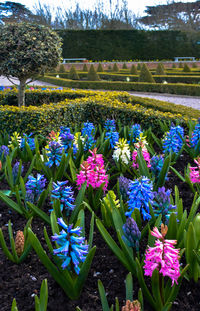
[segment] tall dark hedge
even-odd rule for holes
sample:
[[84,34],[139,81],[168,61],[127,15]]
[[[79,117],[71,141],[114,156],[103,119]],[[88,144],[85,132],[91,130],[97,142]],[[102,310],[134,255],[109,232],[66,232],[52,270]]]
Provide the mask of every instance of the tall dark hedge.
[[154,31],[132,30],[58,30],[58,34],[63,38],[63,58],[85,58],[96,61],[109,60],[128,60],[132,59],[149,60],[153,60],[172,59],[177,56],[190,56],[199,57],[200,53],[200,45],[196,44],[197,40],[191,34],[179,31]]

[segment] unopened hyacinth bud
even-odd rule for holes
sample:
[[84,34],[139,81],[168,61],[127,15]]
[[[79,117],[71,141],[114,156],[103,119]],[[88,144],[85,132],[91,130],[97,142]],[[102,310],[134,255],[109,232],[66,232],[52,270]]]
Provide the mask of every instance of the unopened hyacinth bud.
[[0,147],[0,159],[2,156],[4,161],[9,154],[9,148],[7,146],[3,145]]
[[15,246],[16,252],[19,258],[21,256],[24,250],[24,236],[23,232],[19,230],[19,232],[18,230],[16,235],[15,242]]
[[136,300],[132,302],[129,300],[127,300],[126,303],[126,305],[122,307],[122,311],[141,311],[141,306],[139,301],[137,300]]
[[137,252],[139,249],[139,243],[141,236],[141,232],[140,232],[136,222],[130,217],[128,218],[127,218],[126,222],[123,226],[122,229],[123,227],[124,236],[122,237],[126,244],[131,247],[135,248]]
[[126,201],[128,200],[128,193],[130,180],[127,178],[123,176],[120,176],[118,180],[119,182],[119,190],[123,200]]
[[[20,162],[16,162],[13,167],[12,170],[13,177],[14,181],[15,182],[18,175]],[[24,170],[24,166],[22,164],[21,169],[21,174],[22,174]]]
[[165,190],[165,187],[160,187],[159,189],[158,187],[158,192],[155,192],[154,201],[154,214],[157,218],[160,215],[162,215],[162,221],[164,221],[168,223],[172,210],[176,209],[176,205],[174,205],[170,204],[170,198],[171,192],[168,188],[168,190]]

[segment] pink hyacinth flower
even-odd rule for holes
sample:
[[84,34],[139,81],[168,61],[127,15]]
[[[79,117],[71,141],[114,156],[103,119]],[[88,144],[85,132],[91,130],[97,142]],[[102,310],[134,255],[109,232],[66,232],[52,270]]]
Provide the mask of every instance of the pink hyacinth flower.
[[151,234],[159,239],[155,240],[155,247],[148,247],[147,251],[146,251],[144,263],[145,263],[144,267],[145,275],[152,277],[153,271],[156,269],[164,276],[170,277],[172,281],[172,286],[174,285],[174,281],[178,285],[177,281],[180,275],[179,253],[179,249],[175,249],[174,245],[176,244],[176,240],[168,240],[164,238],[167,232],[167,226],[161,225],[161,234],[157,228],[154,228]]
[[194,161],[197,165],[197,167],[190,167],[190,178],[192,183],[200,183],[200,157],[199,157],[195,160]]
[[[150,155],[145,147],[144,149],[143,147],[142,152],[143,155],[145,162],[146,160],[147,166],[148,167],[150,168],[151,167],[150,160]],[[133,163],[132,165],[134,169],[135,169],[139,168],[139,164],[137,162],[137,150],[134,150],[132,154],[132,159]]]

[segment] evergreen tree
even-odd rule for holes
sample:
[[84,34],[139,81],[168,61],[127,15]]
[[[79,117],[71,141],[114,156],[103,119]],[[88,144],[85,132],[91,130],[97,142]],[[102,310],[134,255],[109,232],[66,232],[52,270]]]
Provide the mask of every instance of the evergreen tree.
[[119,68],[117,64],[118,63],[114,63],[112,70],[114,72],[119,72]]
[[69,79],[74,80],[79,80],[80,79],[78,74],[74,65],[72,65],[69,72],[68,77]]
[[138,62],[137,69],[138,70],[140,71],[141,69],[141,64],[139,63]]
[[163,64],[159,63],[157,66],[155,74],[158,75],[165,75],[164,67]]
[[122,69],[128,69],[127,65],[125,64],[127,63],[123,63]]
[[183,68],[183,72],[191,72],[191,70],[187,63],[185,63]]
[[59,68],[58,72],[61,73],[65,73],[66,72],[65,68],[63,64],[62,63],[59,67]]
[[88,72],[88,68],[86,64],[84,64],[83,67],[82,71],[84,72]]
[[138,75],[138,73],[137,69],[135,65],[132,65],[130,70],[130,74],[134,75]]
[[139,77],[138,82],[144,82],[155,83],[155,82],[154,78],[153,78],[151,73],[148,68],[146,64],[143,64],[141,70]]
[[99,63],[97,68],[97,72],[103,72],[104,71],[101,63]]
[[93,63],[90,67],[87,77],[89,81],[99,81],[100,80],[98,75],[93,65]]

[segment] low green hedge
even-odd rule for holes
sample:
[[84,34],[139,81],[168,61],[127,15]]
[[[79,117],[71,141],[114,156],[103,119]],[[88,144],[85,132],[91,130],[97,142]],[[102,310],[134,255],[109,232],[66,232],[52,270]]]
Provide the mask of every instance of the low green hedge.
[[167,83],[169,84],[157,83],[126,82],[96,81],[75,81],[64,79],[56,78],[48,76],[39,78],[41,81],[46,82],[65,87],[88,89],[99,90],[110,90],[127,91],[150,92],[165,93],[172,94],[185,95],[196,96],[200,96],[200,85],[184,84],[173,84]]
[[[163,83],[163,81],[165,81],[169,83],[181,83],[192,84],[196,84],[200,83],[200,74],[199,76],[195,75],[192,76],[188,75],[153,75],[154,80],[158,83]],[[130,80],[130,82],[138,82],[139,75],[132,75],[129,73],[125,75],[126,74],[108,73],[104,73],[98,73],[99,76],[101,80],[114,81],[121,81],[126,82],[128,77]],[[81,80],[83,79],[87,80],[87,73],[83,72],[79,72],[79,76]],[[66,73],[62,73],[58,75],[60,76],[59,77],[64,79],[68,79],[68,74]],[[48,76],[56,76],[56,74],[51,74]]]
[[[31,90],[26,90],[25,93],[25,102],[26,106],[40,106],[44,104],[48,104],[54,102],[54,103],[59,102],[67,98],[68,99],[72,99],[81,98],[87,96],[88,96],[88,91],[82,91],[84,90],[77,91],[69,89],[59,90],[53,90],[49,89],[43,90],[40,87],[39,89]],[[15,88],[11,89],[13,90],[8,90],[0,91],[0,105],[4,105],[17,106],[18,104],[18,90]]]
[[[66,99],[63,101],[46,105],[38,106],[21,107],[11,106],[0,106],[0,131],[6,130],[10,133],[16,131],[20,133],[24,132],[28,133],[32,132],[36,134],[42,133],[44,136],[52,130],[57,130],[61,125],[72,126],[79,125],[83,122],[88,120],[97,124],[103,124],[107,118],[113,118],[121,121],[123,125],[139,122],[145,129],[151,126],[157,133],[160,132],[160,121],[178,122],[184,125],[191,118],[187,115],[176,114],[159,109],[156,101],[150,99],[134,98],[127,93],[113,92],[97,92],[87,91],[88,95],[87,97],[72,99]],[[194,119],[198,118],[197,114]]]

